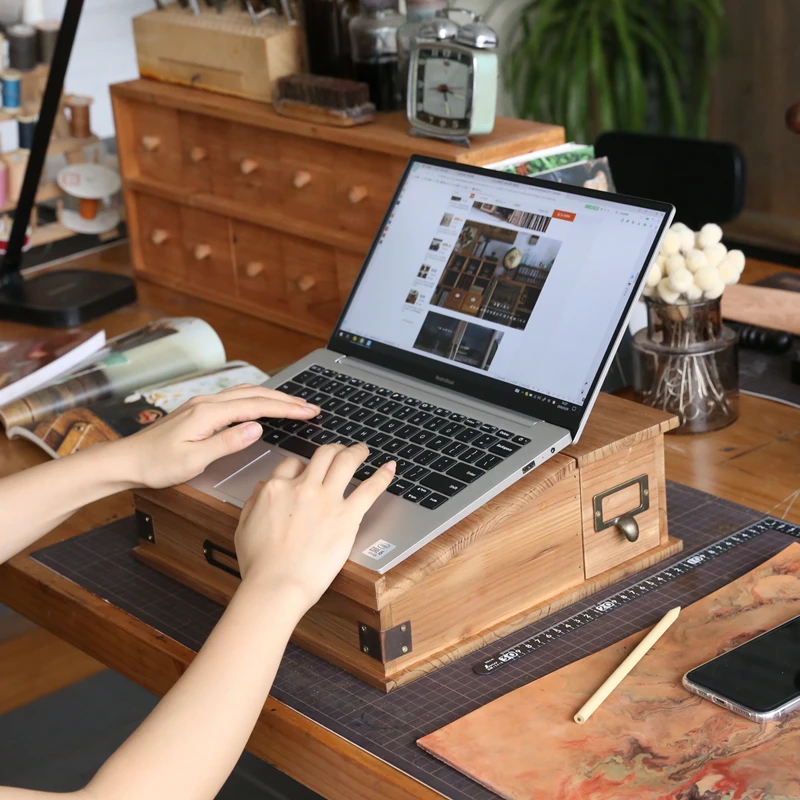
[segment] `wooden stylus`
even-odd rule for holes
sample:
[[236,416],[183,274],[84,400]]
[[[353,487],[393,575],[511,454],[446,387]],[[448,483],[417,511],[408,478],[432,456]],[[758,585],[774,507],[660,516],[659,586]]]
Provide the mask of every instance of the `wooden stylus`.
[[674,622],[680,613],[681,607],[675,607],[668,612],[653,628],[629,655],[624,660],[574,716],[575,723],[584,724],[589,718]]

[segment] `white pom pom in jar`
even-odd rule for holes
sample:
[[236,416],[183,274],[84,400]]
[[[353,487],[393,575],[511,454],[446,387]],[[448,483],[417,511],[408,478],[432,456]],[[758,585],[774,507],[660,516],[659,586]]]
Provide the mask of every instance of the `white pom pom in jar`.
[[665,234],[660,251],[663,255],[668,256],[679,251],[680,241],[679,234],[670,230]]
[[646,278],[646,286],[651,287],[657,286],[663,276],[663,271],[658,263],[654,263],[651,267]]
[[701,250],[693,249],[686,255],[686,265],[688,270],[693,273],[704,267],[708,266],[708,260],[705,252]]
[[671,289],[679,294],[683,293],[694,283],[692,273],[686,268],[673,271],[668,278]]
[[693,281],[691,285],[686,289],[684,293],[688,302],[696,302],[700,300],[703,296],[703,292]]
[[745,258],[744,253],[740,250],[732,250],[728,252],[727,257],[733,260],[740,274],[743,270],[745,265]]
[[674,253],[667,258],[664,270],[665,274],[668,275],[677,270],[686,269],[686,262],[683,256],[679,253]]
[[657,289],[658,295],[663,302],[670,304],[675,304],[678,300],[680,293],[673,290],[671,287],[669,278],[664,278],[659,283]]
[[715,299],[721,296],[724,291],[725,287],[725,283],[720,279],[710,288],[704,291],[704,297],[709,300]]
[[719,269],[707,266],[698,270],[694,275],[694,281],[699,288],[704,292],[722,282],[719,275]]
[[679,240],[679,250],[685,254],[686,254],[695,248],[695,236],[694,232],[687,228],[686,229],[678,232]]
[[708,247],[703,250],[707,259],[708,265],[716,268],[727,254],[727,249],[723,243],[719,242]]
[[724,284],[729,285],[737,283],[741,274],[734,259],[727,257],[719,264],[718,270],[720,277]]
[[720,242],[722,238],[722,230],[719,225],[712,223],[708,223],[701,228],[697,238],[700,249],[707,247]]

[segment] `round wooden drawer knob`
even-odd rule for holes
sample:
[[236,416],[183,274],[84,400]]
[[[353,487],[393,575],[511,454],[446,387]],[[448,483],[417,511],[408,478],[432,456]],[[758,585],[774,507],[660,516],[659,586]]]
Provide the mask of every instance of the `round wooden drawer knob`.
[[161,143],[160,137],[154,136],[144,136],[142,139],[142,147],[149,152],[153,152],[157,151],[160,147]]
[[211,246],[207,244],[199,244],[195,246],[193,253],[195,259],[199,261],[206,259],[211,255]]
[[360,185],[356,185],[349,188],[348,197],[350,203],[357,204],[364,200],[368,195],[368,190],[366,186]]
[[199,163],[205,160],[208,155],[206,149],[199,146],[197,146],[192,148],[190,152],[190,158],[193,163]]
[[262,262],[250,262],[245,266],[245,271],[246,275],[250,278],[254,278],[263,273],[265,267]]
[[252,173],[258,169],[258,163],[256,160],[249,158],[243,158],[240,163],[240,170],[243,175],[248,175]]
[[151,242],[157,246],[162,244],[169,239],[169,231],[162,229],[154,229],[151,234]]
[[311,183],[312,177],[310,172],[306,170],[297,170],[293,177],[293,183],[294,187],[300,189]]
[[298,281],[298,287],[301,292],[307,292],[311,290],[316,284],[316,278],[311,275],[306,275],[301,277]]

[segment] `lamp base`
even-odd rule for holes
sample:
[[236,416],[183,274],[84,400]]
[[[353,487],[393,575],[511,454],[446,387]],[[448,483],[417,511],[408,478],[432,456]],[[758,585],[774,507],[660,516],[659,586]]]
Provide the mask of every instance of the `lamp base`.
[[126,276],[88,270],[66,269],[43,273],[21,281],[16,285],[11,285],[0,288],[0,319],[51,328],[67,328],[82,324],[136,301],[137,297],[134,281]]

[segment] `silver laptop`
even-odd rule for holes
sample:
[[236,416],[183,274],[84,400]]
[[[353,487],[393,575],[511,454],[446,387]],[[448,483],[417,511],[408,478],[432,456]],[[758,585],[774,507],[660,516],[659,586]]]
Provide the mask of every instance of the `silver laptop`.
[[327,347],[313,352],[264,384],[301,397],[323,409],[311,422],[263,420],[264,439],[242,452],[214,463],[191,485],[241,508],[256,486],[286,457],[310,458],[320,444],[366,442],[372,454],[353,480],[354,487],[388,460],[397,460],[397,478],[363,520],[350,559],[383,574],[579,437],[674,209],[669,205],[415,156],[411,159]]

